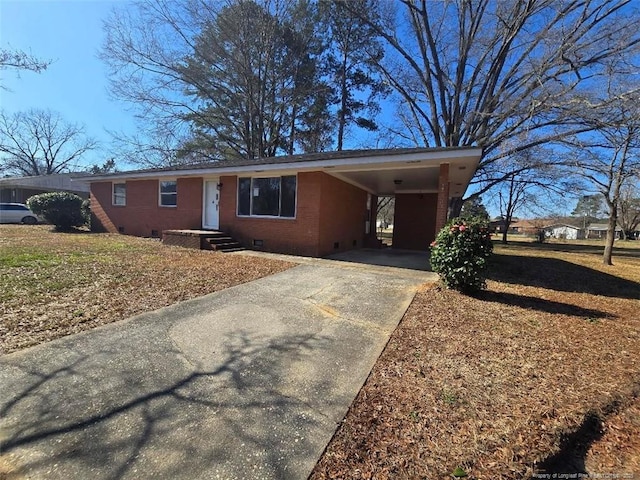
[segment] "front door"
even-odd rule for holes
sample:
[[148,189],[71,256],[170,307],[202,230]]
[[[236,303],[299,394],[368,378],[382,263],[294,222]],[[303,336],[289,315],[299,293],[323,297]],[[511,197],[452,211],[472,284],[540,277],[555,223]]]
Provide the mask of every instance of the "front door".
[[217,230],[219,227],[219,210],[220,196],[219,179],[211,179],[204,182],[204,198],[203,221],[203,228]]

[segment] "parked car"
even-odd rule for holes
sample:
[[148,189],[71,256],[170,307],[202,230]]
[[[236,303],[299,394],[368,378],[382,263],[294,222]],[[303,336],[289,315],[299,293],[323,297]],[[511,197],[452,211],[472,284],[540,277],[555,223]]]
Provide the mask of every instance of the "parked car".
[[30,211],[26,205],[18,203],[0,203],[0,224],[9,223],[13,223],[36,224],[43,220],[37,216],[37,215]]

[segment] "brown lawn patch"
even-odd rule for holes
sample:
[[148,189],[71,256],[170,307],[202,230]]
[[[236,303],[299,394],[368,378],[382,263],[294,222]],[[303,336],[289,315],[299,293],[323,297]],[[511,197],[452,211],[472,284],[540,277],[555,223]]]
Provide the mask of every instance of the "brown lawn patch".
[[290,268],[294,264],[255,257],[234,255],[164,246],[159,241],[120,235],[81,233],[54,233],[49,226],[1,225],[0,230],[0,354],[6,353],[98,326],[246,282]]
[[639,473],[640,419],[640,250],[628,249],[614,255],[615,267],[601,266],[601,249],[556,246],[512,245],[498,248],[487,291],[474,298],[435,287],[419,292],[310,478],[397,479],[449,478],[456,467],[462,467],[472,479],[529,479],[544,472],[571,473],[589,472],[624,478],[623,474]]

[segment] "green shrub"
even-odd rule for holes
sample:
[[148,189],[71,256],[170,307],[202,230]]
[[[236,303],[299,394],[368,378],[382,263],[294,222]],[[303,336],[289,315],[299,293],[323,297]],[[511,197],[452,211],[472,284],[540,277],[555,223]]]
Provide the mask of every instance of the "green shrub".
[[430,263],[433,271],[439,274],[441,281],[448,287],[466,293],[478,291],[486,286],[484,273],[493,248],[489,231],[486,224],[476,221],[469,221],[459,218],[455,218],[448,222],[438,234],[435,241],[431,245]]
[[50,223],[54,225],[57,230],[69,230],[75,227],[84,225],[86,222],[82,211],[83,199],[77,195],[67,192],[51,192],[37,195],[31,197],[27,200],[27,204],[31,211],[43,217]]
[[90,226],[91,224],[91,216],[90,201],[91,200],[87,199],[83,201],[81,208],[81,212],[84,218],[84,224]]

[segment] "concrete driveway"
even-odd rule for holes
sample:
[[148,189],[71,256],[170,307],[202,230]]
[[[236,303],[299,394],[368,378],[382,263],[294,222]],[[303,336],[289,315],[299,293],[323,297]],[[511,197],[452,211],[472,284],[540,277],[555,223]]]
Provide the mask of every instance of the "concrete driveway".
[[17,478],[52,479],[216,479],[302,479],[307,478],[422,282],[432,281],[432,274],[379,267],[357,267],[330,261],[315,261],[278,274],[80,334],[0,357],[0,471],[12,469]]

